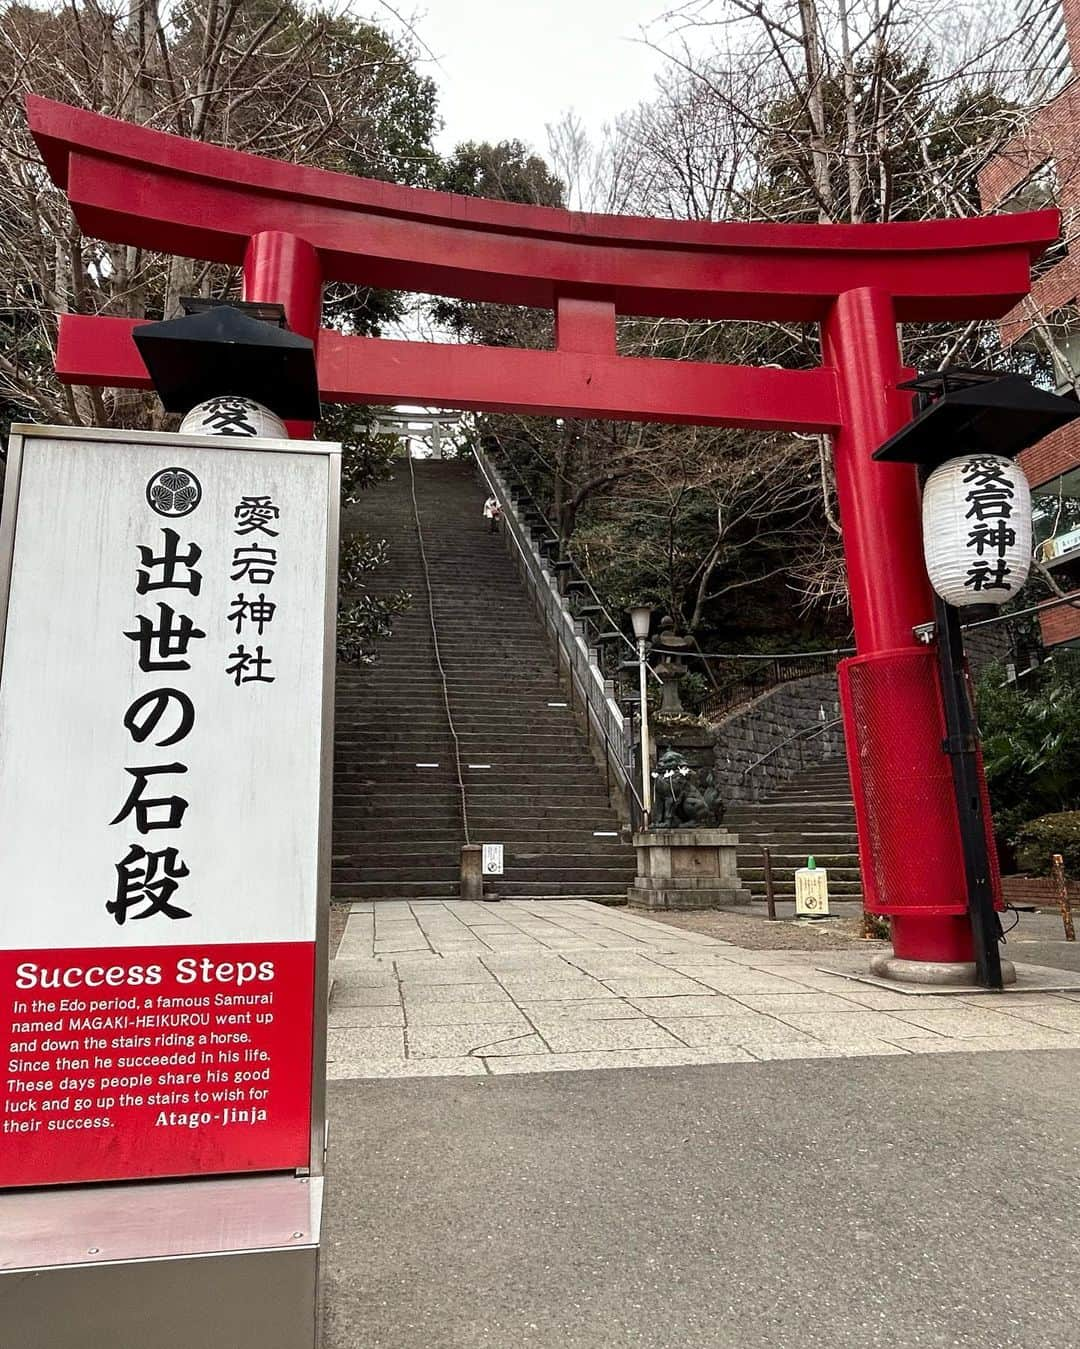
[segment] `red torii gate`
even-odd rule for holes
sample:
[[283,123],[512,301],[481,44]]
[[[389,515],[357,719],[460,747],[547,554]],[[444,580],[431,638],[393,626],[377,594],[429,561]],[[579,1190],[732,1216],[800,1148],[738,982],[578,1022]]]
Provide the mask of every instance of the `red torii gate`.
[[[1059,234],[1057,211],[882,225],[711,224],[596,215],[468,198],[308,168],[187,140],[31,96],[26,99],[30,126],[53,180],[65,190],[83,233],[118,243],[243,267],[245,299],[284,303],[290,328],[315,339],[321,397],[327,401],[387,404],[406,402],[465,409],[831,433],[858,656],[842,665],[840,683],[868,909],[891,915],[896,956],[931,961],[972,960],[963,861],[935,655],[917,642],[912,630],[933,618],[933,599],[922,558],[919,490],[913,466],[872,462],[871,453],[911,417],[896,333],[897,323],[1000,317],[1029,291],[1031,264]],[[352,337],[320,328],[321,288],[331,280],[554,310],[555,350],[538,351]],[[617,314],[695,319],[786,320],[821,324],[823,365],[800,371],[623,357],[616,353]],[[70,384],[151,388],[130,332],[139,320],[64,313],[60,321],[56,372]]]

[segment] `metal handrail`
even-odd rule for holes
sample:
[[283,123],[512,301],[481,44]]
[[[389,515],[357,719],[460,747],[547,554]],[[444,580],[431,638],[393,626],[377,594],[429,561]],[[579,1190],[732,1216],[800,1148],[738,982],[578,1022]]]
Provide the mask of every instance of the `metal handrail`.
[[[637,645],[622,630],[619,622],[605,605],[571,550],[565,543],[560,541],[562,555],[572,563],[575,580],[583,583],[591,600],[600,611],[609,624],[609,631],[617,632],[624,644],[628,646],[636,659],[637,655]],[[553,537],[559,538],[559,531],[537,504],[534,508],[543,525]],[[533,498],[527,482],[514,464],[508,460],[506,466],[523,489]],[[647,666],[648,674],[658,683],[662,683],[660,677],[651,666]]]
[[[563,543],[562,552],[574,565],[577,579],[581,580],[587,587],[590,598],[601,611],[613,630],[619,630],[625,642],[636,655],[636,647],[626,634],[622,634],[618,622],[611,614],[574,558],[570,549]],[[558,531],[540,507],[535,505],[536,512],[546,529],[555,537],[559,537]],[[506,467],[531,497],[527,482],[515,465],[508,461]]]
[[506,536],[513,542],[522,576],[557,650],[560,670],[565,666],[569,676],[572,707],[576,696],[583,716],[587,740],[602,743],[610,791],[612,776],[625,800],[631,823],[643,817],[642,799],[634,781],[633,748],[629,727],[584,636],[584,622],[573,618],[568,601],[562,594],[521,519],[503,477],[481,449],[473,445],[472,452],[483,477],[499,503]]
[[824,723],[820,720],[798,729],[791,735],[761,756],[742,771],[744,777],[753,771],[779,751],[788,745],[800,739],[812,740],[840,723],[842,718],[838,717]]
[[429,622],[432,638],[434,657],[439,674],[446,719],[452,740],[464,843],[471,844],[466,787],[462,767],[461,746],[454,719],[447,676],[442,660],[438,629],[438,624],[424,539],[423,524],[416,493],[416,482],[411,452],[408,459],[410,491],[419,552],[425,584]]

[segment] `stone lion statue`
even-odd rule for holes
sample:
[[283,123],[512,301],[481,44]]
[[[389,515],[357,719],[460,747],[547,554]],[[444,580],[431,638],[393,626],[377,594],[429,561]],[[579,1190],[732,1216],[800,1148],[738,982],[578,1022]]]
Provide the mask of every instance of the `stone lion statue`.
[[652,775],[654,782],[652,827],[660,829],[707,827],[719,825],[724,810],[712,773],[707,773],[702,782],[679,751],[669,747],[660,757]]

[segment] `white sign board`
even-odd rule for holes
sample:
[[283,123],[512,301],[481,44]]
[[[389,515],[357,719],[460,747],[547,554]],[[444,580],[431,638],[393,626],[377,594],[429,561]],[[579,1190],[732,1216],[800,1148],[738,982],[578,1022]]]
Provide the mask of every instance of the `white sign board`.
[[0,1166],[0,1185],[283,1168],[308,1165],[316,920],[326,861],[320,855],[327,764],[336,542],[337,451],[334,445],[37,429],[28,432],[8,481],[0,575],[10,566],[0,679],[0,1027],[14,1046],[4,1111],[28,1127]]
[[482,860],[482,870],[484,875],[502,875],[504,866],[503,857],[503,845],[499,843],[484,843],[483,847]]
[[795,870],[795,916],[823,917],[830,915],[829,902],[827,868],[803,868]]

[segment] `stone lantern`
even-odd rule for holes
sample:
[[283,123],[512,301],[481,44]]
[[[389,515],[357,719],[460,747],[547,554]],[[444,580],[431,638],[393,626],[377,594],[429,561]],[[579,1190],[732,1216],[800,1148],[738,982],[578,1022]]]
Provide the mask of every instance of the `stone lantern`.
[[660,709],[660,717],[673,717],[682,715],[684,711],[679,691],[679,683],[686,672],[686,666],[682,653],[692,645],[692,639],[676,634],[674,620],[666,615],[660,622],[660,631],[652,646],[659,657],[652,666],[662,682],[662,699]]

